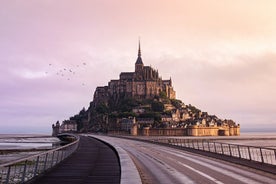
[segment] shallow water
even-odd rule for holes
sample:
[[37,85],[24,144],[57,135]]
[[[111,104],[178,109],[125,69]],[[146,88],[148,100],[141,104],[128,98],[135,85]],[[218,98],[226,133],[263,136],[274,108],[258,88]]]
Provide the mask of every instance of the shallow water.
[[48,149],[52,149],[58,147],[59,145],[60,140],[58,138],[47,135],[29,134],[0,134],[0,164],[1,164],[15,160],[30,156],[36,154],[37,154]]
[[9,142],[1,143],[0,141],[0,150],[4,150],[21,149],[50,149],[54,146],[53,145],[52,143],[24,143],[20,142],[22,143]]
[[264,132],[248,132],[244,133],[240,133],[242,134],[239,136],[220,137],[215,141],[219,142],[223,142],[224,143],[235,144],[251,146],[262,147],[272,148],[276,148],[276,133],[274,133],[268,132],[270,133]]
[[50,149],[54,146],[60,141],[58,138],[47,135],[27,134],[0,134],[0,150],[7,149]]
[[240,136],[197,136],[199,137],[191,136],[152,136],[142,137],[138,137],[136,138],[145,139],[153,139],[157,138],[163,139],[167,138],[188,139],[203,139],[212,141],[216,142],[234,144],[244,145],[251,146],[261,147],[276,148],[276,133],[270,132],[242,132]]

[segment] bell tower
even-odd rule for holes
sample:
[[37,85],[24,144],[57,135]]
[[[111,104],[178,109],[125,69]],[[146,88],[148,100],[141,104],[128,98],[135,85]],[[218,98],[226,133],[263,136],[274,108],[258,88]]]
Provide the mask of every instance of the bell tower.
[[138,57],[135,64],[135,73],[139,73],[139,72],[143,71],[144,64],[143,63],[141,56],[140,42],[140,38],[139,40],[139,44],[138,53]]

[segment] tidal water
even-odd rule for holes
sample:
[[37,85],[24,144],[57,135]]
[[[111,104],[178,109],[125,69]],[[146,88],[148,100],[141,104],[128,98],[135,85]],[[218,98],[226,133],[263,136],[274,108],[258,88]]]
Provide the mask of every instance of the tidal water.
[[[176,137],[174,138],[189,139],[206,139],[211,140],[215,142],[243,145],[250,146],[263,147],[268,148],[272,148],[276,149],[276,132],[241,132],[240,136],[211,136],[195,137],[189,136],[191,137]],[[169,137],[172,138],[174,137]]]
[[[168,138],[187,139],[204,139],[222,143],[236,144],[250,146],[263,147],[268,148],[272,148],[276,149],[276,132],[241,132],[240,136],[200,136],[196,137],[192,136],[185,136],[169,137],[171,136],[166,137],[162,136],[158,137],[154,137],[155,138]],[[153,137],[140,137],[140,139],[152,139]]]
[[28,134],[0,134],[0,164],[1,164],[12,161],[22,158],[37,154],[43,151],[52,149],[59,146],[60,139],[53,137],[49,136],[51,135]]
[[276,149],[276,133],[270,132],[244,132],[246,133],[241,133],[241,135],[236,137],[237,136],[231,137],[226,137],[228,138],[220,137],[218,140],[218,142],[220,142],[232,144],[236,144],[243,145],[260,147],[271,148]]

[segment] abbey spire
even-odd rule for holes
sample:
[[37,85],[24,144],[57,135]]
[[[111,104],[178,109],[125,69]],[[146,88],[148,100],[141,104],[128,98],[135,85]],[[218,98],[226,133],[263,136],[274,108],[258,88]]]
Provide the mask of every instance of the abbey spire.
[[140,65],[144,65],[143,64],[141,56],[141,52],[140,43],[140,38],[139,40],[138,53],[138,57],[135,64],[138,65],[136,64]]
[[140,38],[139,40],[139,44],[138,48],[139,46],[138,51],[138,57],[141,57],[141,53],[140,44]]

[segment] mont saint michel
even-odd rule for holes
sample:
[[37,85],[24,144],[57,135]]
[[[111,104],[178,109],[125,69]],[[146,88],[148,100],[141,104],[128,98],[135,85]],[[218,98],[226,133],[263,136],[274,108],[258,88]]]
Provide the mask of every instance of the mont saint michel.
[[229,136],[233,136],[240,135],[240,125],[235,123],[233,120],[221,119],[214,115],[210,115],[206,112],[202,111],[190,104],[185,104],[180,100],[176,98],[176,93],[173,87],[172,79],[162,79],[159,74],[158,70],[150,66],[145,66],[142,57],[140,41],[138,47],[138,56],[134,65],[134,72],[121,72],[118,79],[111,79],[106,86],[101,86],[97,87],[94,93],[93,100],[87,110],[83,109],[77,114],[64,121],[61,124],[58,120],[53,126],[53,135],[64,132],[101,132],[111,134],[118,134],[138,136]]

